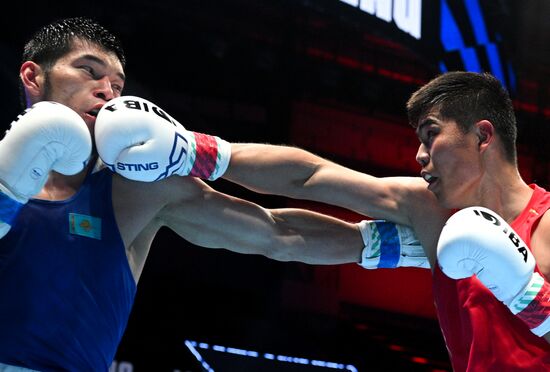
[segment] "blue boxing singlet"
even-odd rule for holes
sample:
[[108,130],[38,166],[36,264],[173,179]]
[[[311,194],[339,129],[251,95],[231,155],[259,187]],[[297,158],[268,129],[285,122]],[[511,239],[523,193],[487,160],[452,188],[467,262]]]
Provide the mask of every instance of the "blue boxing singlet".
[[30,200],[21,210],[8,234],[0,240],[0,363],[44,371],[108,371],[127,323],[136,292],[136,285],[129,266],[124,247],[114,216],[111,195],[112,174],[106,169],[88,175],[79,191],[71,199],[59,201]]

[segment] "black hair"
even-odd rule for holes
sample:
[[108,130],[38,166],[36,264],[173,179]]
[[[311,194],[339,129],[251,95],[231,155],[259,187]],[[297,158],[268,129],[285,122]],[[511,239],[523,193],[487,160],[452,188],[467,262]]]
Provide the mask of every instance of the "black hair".
[[407,102],[407,112],[410,124],[414,127],[418,126],[419,120],[431,110],[435,108],[443,119],[450,119],[455,120],[460,129],[465,133],[469,132],[475,123],[481,120],[487,120],[492,123],[502,142],[506,158],[513,163],[517,163],[516,143],[517,135],[517,124],[512,102],[508,92],[497,78],[488,73],[481,73],[456,71],[441,74],[416,91]]
[[[124,68],[126,62],[125,53],[118,38],[97,22],[89,18],[81,17],[75,17],[58,20],[43,27],[34,34],[27,42],[24,47],[22,57],[22,62],[28,61],[32,61],[38,64],[44,69],[47,74],[59,59],[71,51],[73,41],[77,39],[89,42],[97,45],[107,51],[115,54]],[[25,94],[22,84],[20,84],[20,94],[21,102],[24,108],[26,107]]]

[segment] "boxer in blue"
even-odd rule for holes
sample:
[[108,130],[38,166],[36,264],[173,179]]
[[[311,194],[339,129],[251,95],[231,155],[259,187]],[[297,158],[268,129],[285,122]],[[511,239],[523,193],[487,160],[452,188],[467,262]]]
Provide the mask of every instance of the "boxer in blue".
[[[0,369],[54,371],[108,371],[123,333],[132,307],[138,281],[155,234],[164,225],[194,244],[212,248],[226,248],[237,252],[259,254],[285,261],[298,259],[310,263],[330,263],[357,262],[370,269],[380,266],[428,266],[422,250],[405,227],[379,222],[349,223],[308,211],[295,209],[267,210],[255,204],[217,192],[198,178],[214,180],[224,172],[229,160],[228,144],[216,137],[186,132],[173,136],[177,123],[156,106],[140,98],[120,100],[125,80],[123,51],[118,40],[100,25],[89,19],[73,18],[58,21],[39,30],[25,46],[20,76],[26,111],[13,122],[0,145]],[[148,132],[142,118],[131,116],[137,110],[172,127],[167,159],[158,161],[122,148],[118,130],[126,125]],[[132,174],[160,170],[159,174],[143,179]],[[102,152],[106,166],[97,158],[96,145]],[[124,125],[109,128],[112,119]],[[100,116],[104,116],[101,128],[95,128]],[[410,255],[418,256],[409,262]],[[132,140],[144,135],[138,133]]]

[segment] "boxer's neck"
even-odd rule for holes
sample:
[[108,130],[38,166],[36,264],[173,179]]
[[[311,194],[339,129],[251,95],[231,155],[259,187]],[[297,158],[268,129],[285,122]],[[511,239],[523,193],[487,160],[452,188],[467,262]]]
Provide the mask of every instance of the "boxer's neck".
[[54,171],[50,172],[47,182],[42,189],[34,198],[39,199],[53,201],[59,201],[68,199],[76,194],[83,182],[89,170],[89,167],[94,166],[91,162],[85,169],[75,175],[67,176]]
[[517,168],[513,166],[500,165],[500,168],[492,167],[489,169],[499,169],[496,171],[488,171],[481,184],[479,189],[478,200],[471,205],[480,205],[488,208],[494,211],[510,223],[518,216],[528,203],[532,195],[533,191],[521,177]]

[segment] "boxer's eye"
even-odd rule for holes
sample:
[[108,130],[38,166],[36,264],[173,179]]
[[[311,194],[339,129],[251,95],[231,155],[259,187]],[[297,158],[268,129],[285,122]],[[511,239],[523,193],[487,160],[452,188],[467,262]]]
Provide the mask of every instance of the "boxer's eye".
[[86,65],[82,65],[80,68],[85,71],[91,76],[95,79],[95,73],[94,69],[90,66]]
[[122,92],[123,88],[121,86],[117,85],[112,85],[112,88],[114,92],[119,94],[119,96]]

